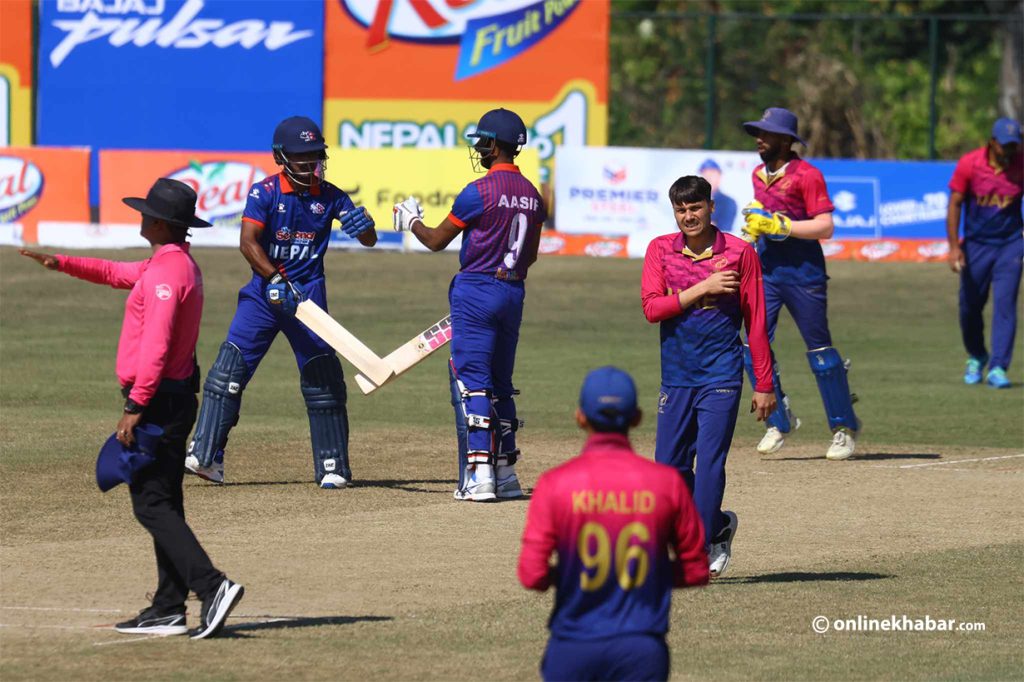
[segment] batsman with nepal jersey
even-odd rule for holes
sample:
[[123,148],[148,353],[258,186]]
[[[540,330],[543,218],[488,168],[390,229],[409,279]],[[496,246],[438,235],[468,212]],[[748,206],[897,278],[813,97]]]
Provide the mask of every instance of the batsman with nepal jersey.
[[[1006,373],[1011,361],[1017,322],[1017,305],[1024,255],[1024,221],[1022,217],[1022,194],[1024,190],[1024,157],[1021,153],[1021,127],[1017,121],[1003,117],[995,122],[988,145],[965,154],[958,162],[949,186],[951,193],[947,217],[950,268],[960,276],[959,316],[963,342],[969,356],[963,381],[968,384],[980,384],[985,366],[989,368],[985,381],[993,388],[1009,388],[1011,383]],[[985,347],[983,313],[991,289],[993,296],[992,332],[992,353],[990,357]],[[958,238],[962,212],[964,235],[962,247]]]
[[315,480],[321,488],[345,488],[353,481],[348,459],[347,395],[342,369],[333,349],[294,317],[298,303],[308,298],[327,311],[323,261],[335,218],[340,221],[342,230],[365,246],[373,246],[377,239],[373,220],[363,207],[356,208],[347,194],[324,179],[327,158],[325,142],[317,125],[309,118],[296,116],[283,120],[274,131],[272,151],[282,171],[251,186],[242,220],[240,249],[253,270],[252,279],[239,291],[237,312],[204,385],[204,397],[185,467],[216,484],[224,482],[224,451],[230,431],[238,422],[242,393],[279,332],[283,332],[293,350],[300,374],[300,386],[309,417]]
[[700,176],[680,177],[668,190],[679,232],[656,237],[648,246],[642,273],[642,306],[648,322],[660,322],[661,352],[661,391],[659,399],[655,460],[676,467],[690,488],[702,520],[709,551],[711,576],[716,578],[726,570],[731,557],[731,546],[738,524],[736,514],[721,511],[726,482],[726,461],[736,422],[743,383],[743,345],[740,338],[740,324],[745,321],[756,377],[751,409],[763,421],[775,407],[770,367],[771,354],[765,323],[760,264],[753,248],[741,239],[721,231],[710,222],[714,206],[710,184]]
[[[827,318],[827,276],[824,256],[819,240],[831,238],[834,231],[833,210],[824,179],[819,170],[799,157],[792,149],[793,142],[806,143],[797,133],[797,116],[784,108],[767,108],[760,120],[744,123],[744,130],[757,139],[757,149],[763,163],[753,170],[754,201],[744,209],[744,239],[758,244],[763,271],[768,335],[773,340],[780,310],[783,305],[789,310],[806,345],[808,361],[817,383],[833,438],[825,456],[830,460],[847,460],[855,451],[855,440],[861,426],[853,408],[855,398],[850,392],[847,376],[849,364],[833,346]],[[778,366],[773,357],[772,369],[778,409],[767,419],[767,430],[756,449],[762,454],[774,454],[784,445],[786,434],[800,426],[800,421],[793,416],[788,399],[781,387]],[[750,359],[747,353],[746,366],[753,382]]]
[[450,213],[435,229],[424,225],[422,208],[413,196],[394,206],[394,229],[411,232],[432,251],[441,251],[461,232],[460,271],[453,279],[449,291],[452,331],[450,372],[460,455],[460,484],[454,495],[457,500],[484,501],[523,496],[514,467],[520,454],[516,444],[516,431],[519,427],[512,378],[523,311],[527,270],[537,258],[541,228],[548,215],[540,193],[513,162],[528,138],[523,120],[511,110],[497,109],[483,114],[470,138],[476,140],[470,152],[474,170],[487,169],[486,175],[467,185],[456,198]]
[[[537,483],[528,509],[517,573],[525,588],[544,591],[554,584],[556,591],[554,608],[549,620],[550,638],[540,667],[544,680],[667,680],[670,660],[666,642],[672,589],[707,585],[709,575],[703,530],[687,486],[674,469],[639,456],[632,448],[627,432],[641,421],[634,381],[626,372],[611,366],[592,371],[584,380],[576,413],[576,424],[588,434],[581,455],[543,474]],[[552,555],[558,556],[556,566],[548,565]]]

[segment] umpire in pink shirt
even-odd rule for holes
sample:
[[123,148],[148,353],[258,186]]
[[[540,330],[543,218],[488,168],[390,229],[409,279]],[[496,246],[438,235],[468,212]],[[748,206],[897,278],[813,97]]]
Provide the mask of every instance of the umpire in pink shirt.
[[[188,228],[211,226],[195,216],[196,194],[186,183],[161,177],[144,198],[125,198],[123,202],[142,213],[141,234],[151,245],[154,254],[147,260],[125,263],[100,259],[43,254],[23,249],[20,253],[39,262],[43,266],[87,281],[129,290],[117,353],[116,371],[125,401],[115,436],[125,448],[135,445],[135,428],[144,422],[163,428],[154,463],[136,472],[129,487],[136,520],[153,536],[159,579],[152,603],[134,618],[115,626],[122,633],[175,635],[189,633],[195,640],[216,635],[245,590],[216,569],[184,519],[182,484],[186,441],[197,416],[199,374],[195,353],[203,304],[203,287],[200,269],[189,253]],[[203,602],[199,625],[190,634],[187,628],[185,602],[191,589]]]

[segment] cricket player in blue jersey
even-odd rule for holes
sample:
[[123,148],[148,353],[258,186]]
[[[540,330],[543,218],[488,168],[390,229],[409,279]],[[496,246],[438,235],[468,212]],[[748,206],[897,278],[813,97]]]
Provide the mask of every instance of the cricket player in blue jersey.
[[497,109],[483,114],[470,138],[475,140],[471,153],[474,170],[487,169],[486,175],[468,184],[457,197],[448,216],[435,228],[425,226],[420,205],[412,196],[394,207],[395,230],[412,232],[431,251],[441,251],[461,232],[460,269],[449,289],[452,332],[450,373],[458,398],[456,421],[460,439],[460,484],[454,495],[457,500],[484,501],[523,496],[514,466],[520,454],[516,444],[517,416],[512,377],[523,311],[527,270],[537,257],[541,228],[548,215],[540,193],[513,162],[527,140],[527,130],[521,118],[511,110]]
[[283,332],[293,350],[300,374],[300,388],[307,407],[311,435],[315,480],[321,488],[345,488],[353,481],[348,459],[347,393],[339,360],[333,349],[295,318],[296,309],[301,300],[310,299],[327,311],[323,261],[334,220],[339,219],[342,231],[368,248],[378,241],[373,220],[363,207],[356,208],[347,194],[324,179],[327,158],[325,142],[318,126],[309,118],[296,116],[283,120],[274,131],[272,147],[275,161],[283,170],[251,186],[242,220],[240,250],[252,268],[253,277],[239,292],[237,311],[204,385],[204,397],[186,462],[187,469],[216,484],[224,481],[224,451],[230,431],[238,421],[242,393],[278,333]]

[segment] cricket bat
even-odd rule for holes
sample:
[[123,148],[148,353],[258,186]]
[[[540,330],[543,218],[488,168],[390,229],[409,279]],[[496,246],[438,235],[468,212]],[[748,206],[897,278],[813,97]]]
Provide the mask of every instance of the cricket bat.
[[452,337],[451,317],[448,315],[404,344],[383,359],[393,373],[383,382],[378,382],[365,372],[355,376],[356,383],[364,394],[369,394],[384,384],[396,378],[448,343]]
[[306,326],[348,361],[362,374],[368,377],[378,385],[386,382],[393,372],[390,365],[380,358],[369,348],[334,319],[314,302],[307,299],[298,304],[295,316]]

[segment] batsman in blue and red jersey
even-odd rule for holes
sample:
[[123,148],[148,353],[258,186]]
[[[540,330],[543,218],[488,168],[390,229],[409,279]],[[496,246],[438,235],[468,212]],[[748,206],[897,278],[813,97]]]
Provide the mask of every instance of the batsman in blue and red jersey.
[[285,335],[294,353],[300,374],[300,386],[309,418],[315,481],[323,489],[347,488],[353,480],[348,457],[347,393],[339,360],[331,347],[294,317],[299,302],[308,298],[327,311],[323,258],[327,250],[334,221],[339,220],[342,231],[365,246],[372,246],[378,241],[372,218],[363,207],[356,208],[349,195],[324,179],[327,158],[326,144],[319,128],[311,119],[297,115],[284,120],[274,130],[272,152],[282,171],[251,186],[242,220],[239,247],[252,269],[252,279],[239,291],[237,311],[204,385],[203,401],[186,462],[187,469],[218,484],[224,481],[223,456],[229,433],[238,421],[242,393],[279,332]]
[[[964,380],[967,384],[980,384],[986,363],[988,367],[986,382],[994,388],[1009,388],[1011,383],[1006,373],[1011,361],[1017,322],[1017,305],[1024,255],[1024,222],[1022,218],[1022,196],[1024,192],[1024,157],[1021,153],[1021,126],[1016,120],[1003,117],[995,122],[988,144],[964,155],[958,162],[949,186],[951,192],[947,218],[950,268],[960,275],[959,315],[963,341],[968,357]],[[991,357],[986,349],[982,313],[991,291],[993,298]],[[958,240],[962,215],[964,242]]]
[[[829,460],[846,460],[853,454],[861,424],[855,413],[847,376],[849,363],[832,344],[827,313],[828,278],[824,255],[819,240],[831,238],[834,231],[833,208],[822,173],[791,150],[795,142],[807,145],[797,132],[798,118],[785,108],[767,108],[760,120],[743,123],[744,130],[756,139],[757,150],[764,163],[755,168],[752,177],[755,201],[743,210],[745,223],[742,229],[747,240],[757,244],[762,264],[766,307],[766,321],[769,338],[773,340],[780,311],[783,305],[789,310],[806,345],[808,362],[819,388],[832,438],[825,455]],[[783,446],[786,435],[801,424],[791,413],[788,397],[782,391],[777,364],[772,360],[773,382],[778,407],[768,419],[766,432],[756,449],[762,454],[773,454]],[[754,382],[748,354],[747,369]]]
[[690,488],[705,528],[712,577],[720,575],[728,567],[737,521],[735,513],[721,511],[726,482],[726,462],[736,422],[743,383],[743,349],[739,327],[745,322],[757,377],[751,408],[762,421],[775,407],[770,368],[770,349],[765,327],[764,302],[760,265],[754,249],[741,239],[720,231],[710,222],[714,206],[709,182],[699,176],[680,177],[668,191],[679,231],[655,238],[649,245],[643,267],[641,300],[647,321],[660,323],[661,349],[661,376],[655,458],[678,469]]
[[[555,604],[549,621],[550,637],[540,670],[545,680],[666,680],[669,673],[669,654],[666,642],[672,589],[707,585],[709,570],[702,526],[685,482],[673,468],[641,457],[632,449],[627,432],[640,422],[635,385],[629,374],[612,366],[591,371],[583,383],[575,421],[589,436],[580,455],[542,475],[534,488],[523,535],[517,576],[525,588],[541,591],[556,586]],[[549,567],[551,555],[557,555],[557,565]]]
[[513,162],[528,138],[524,121],[511,110],[497,109],[483,114],[470,138],[475,140],[471,153],[475,170],[486,169],[486,175],[467,185],[456,198],[448,216],[435,228],[426,227],[419,202],[412,196],[394,207],[395,230],[410,231],[433,252],[442,250],[461,233],[460,272],[453,278],[449,291],[452,332],[450,373],[452,378],[460,456],[460,484],[454,495],[457,500],[484,501],[523,496],[514,466],[520,454],[515,433],[519,426],[512,377],[523,311],[527,270],[537,259],[541,228],[548,215],[540,193]]

